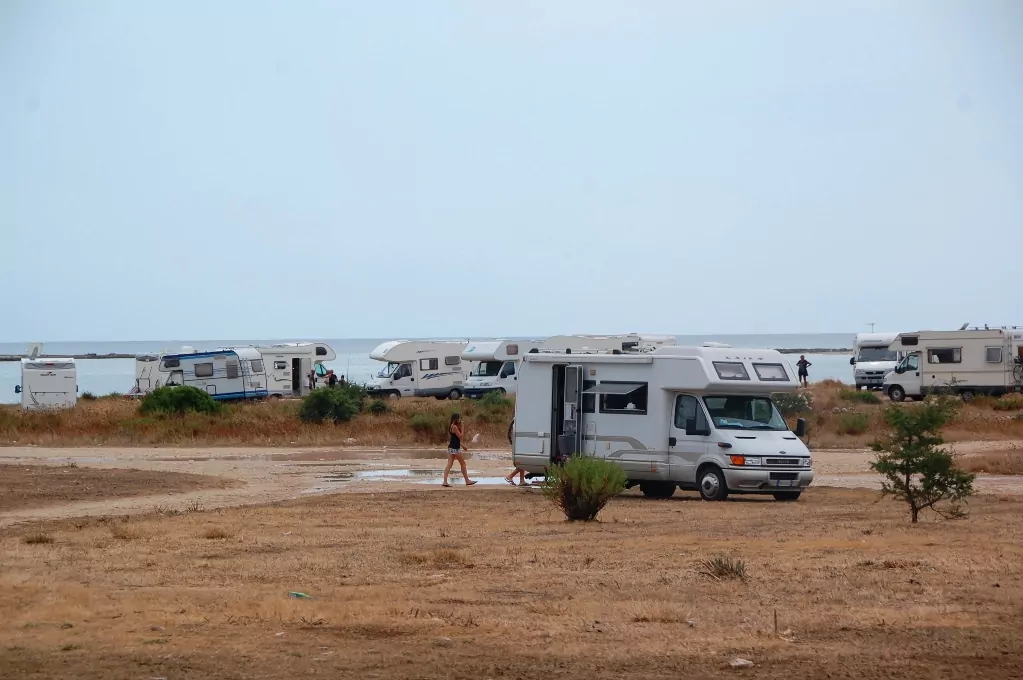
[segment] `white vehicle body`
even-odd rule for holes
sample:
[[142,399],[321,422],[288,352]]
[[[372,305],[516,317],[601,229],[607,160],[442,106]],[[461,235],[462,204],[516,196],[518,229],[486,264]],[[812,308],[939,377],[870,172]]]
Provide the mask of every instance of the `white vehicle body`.
[[466,374],[470,370],[461,359],[461,354],[468,343],[464,341],[431,340],[421,341],[398,340],[382,343],[370,353],[370,358],[387,364],[367,385],[368,394],[394,398],[412,396],[458,399],[462,396]]
[[961,395],[967,401],[977,394],[998,396],[1011,392],[1023,392],[1023,329],[982,329],[947,331],[924,331],[898,334],[891,347],[906,354],[894,371],[885,377],[883,390],[894,401],[901,401],[907,397],[919,399],[934,391],[951,391]]
[[723,500],[729,493],[774,494],[778,500],[794,500],[813,480],[810,454],[803,442],[790,430],[770,399],[772,393],[797,391],[799,385],[788,362],[776,350],[709,347],[663,347],[647,353],[527,353],[521,362],[513,435],[513,464],[531,474],[543,474],[550,466],[572,455],[599,457],[614,462],[626,472],[630,486],[639,485],[645,496],[670,497],[676,488],[699,491],[706,500]]
[[890,347],[899,334],[895,333],[861,333],[856,336],[853,351],[853,356],[850,360],[850,364],[854,367],[854,380],[856,388],[879,389],[883,387],[884,378],[889,372],[893,371],[898,363],[904,356],[903,351]]
[[15,387],[15,392],[21,394],[21,408],[28,410],[66,408],[73,408],[77,401],[77,381],[76,364],[74,358],[46,358],[33,357],[21,359],[21,384]]
[[466,379],[463,392],[470,398],[480,397],[489,392],[499,392],[503,394],[515,394],[517,390],[517,368],[523,356],[532,351],[576,351],[603,350],[624,352],[641,351],[650,351],[656,347],[665,345],[669,342],[674,343],[674,338],[667,336],[644,336],[637,333],[607,336],[593,335],[557,335],[544,340],[499,340],[468,343],[460,356],[465,361],[479,362]]
[[232,400],[264,398],[268,396],[266,375],[263,358],[259,351],[251,346],[209,351],[162,355],[156,360],[156,372],[150,377],[152,388],[171,385],[189,385],[205,391],[217,400]]
[[268,392],[271,397],[303,396],[309,393],[310,389],[309,373],[315,371],[317,378],[317,386],[326,385],[327,370],[323,363],[336,360],[336,352],[326,343],[302,342],[266,345],[255,347],[263,357],[266,371]]

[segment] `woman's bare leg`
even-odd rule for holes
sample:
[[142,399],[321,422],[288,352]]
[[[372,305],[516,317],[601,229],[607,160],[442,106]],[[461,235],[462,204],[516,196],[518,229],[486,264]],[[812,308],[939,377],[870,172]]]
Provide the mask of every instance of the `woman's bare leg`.
[[467,471],[467,467],[466,462],[462,454],[460,453],[453,456],[459,463],[460,469],[466,485],[470,485],[472,483],[468,476]]
[[[443,475],[442,486],[448,486],[449,484],[448,478],[454,462],[456,456],[452,454],[449,454],[446,466]],[[464,468],[464,462],[463,465]]]

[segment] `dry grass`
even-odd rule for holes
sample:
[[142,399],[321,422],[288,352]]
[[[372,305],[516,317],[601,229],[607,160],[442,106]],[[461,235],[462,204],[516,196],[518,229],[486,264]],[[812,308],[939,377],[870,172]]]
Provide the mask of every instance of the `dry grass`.
[[[216,524],[236,539],[211,543],[204,536],[209,514],[151,515],[131,519],[150,540],[129,542],[113,540],[106,521],[82,520],[0,530],[0,669],[9,677],[133,678],[142,677],[267,677],[510,678],[737,677],[727,662],[736,655],[753,660],[757,678],[1008,678],[1017,674],[1023,649],[1023,527],[1017,522],[1023,499],[982,496],[971,503],[971,519],[910,525],[903,508],[866,491],[811,488],[797,504],[754,499],[715,504],[680,498],[653,503],[630,493],[611,502],[597,523],[571,523],[547,508],[538,494],[510,489],[351,494],[219,511]],[[746,579],[707,578],[698,565],[719,555],[744,563]],[[24,545],[23,537],[40,531],[56,537],[52,545]],[[288,591],[307,592],[313,599],[290,599]]]
[[984,474],[1007,475],[1023,475],[1023,450],[1015,449],[989,452],[957,457],[958,465],[963,469],[969,472]]
[[134,541],[143,538],[143,532],[139,527],[133,524],[123,523],[115,524],[110,527],[110,535],[115,539],[123,541]]
[[[193,445],[315,446],[340,445],[351,439],[362,446],[441,445],[446,441],[447,419],[456,410],[464,415],[469,436],[480,434],[478,445],[493,447],[507,446],[507,429],[512,417],[511,409],[488,410],[476,402],[408,398],[389,403],[389,412],[381,414],[364,413],[348,424],[305,424],[298,419],[299,401],[269,401],[260,403],[228,404],[221,415],[190,414],[184,417],[141,416],[138,412],[138,402],[125,399],[104,399],[82,402],[73,410],[60,412],[23,412],[18,407],[0,406],[0,444],[5,445],[76,446],[99,445]],[[412,419],[417,416],[439,426],[416,432],[411,426]]]
[[49,534],[41,532],[33,532],[22,537],[22,542],[27,545],[45,545],[52,544],[54,541],[53,537]]
[[232,538],[234,534],[220,527],[209,527],[202,533],[202,537],[209,540],[219,540]]

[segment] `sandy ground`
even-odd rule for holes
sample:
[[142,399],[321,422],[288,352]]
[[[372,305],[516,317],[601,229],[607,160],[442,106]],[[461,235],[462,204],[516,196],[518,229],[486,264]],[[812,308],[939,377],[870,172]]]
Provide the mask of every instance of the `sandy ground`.
[[[208,508],[257,505],[324,493],[365,493],[428,488],[439,490],[440,474],[447,459],[444,450],[407,449],[275,448],[224,447],[220,448],[66,448],[12,447],[0,449],[0,463],[31,465],[64,465],[73,462],[84,468],[132,469],[217,476],[242,483],[234,488],[163,491],[152,495],[94,500],[73,500],[43,507],[21,508],[0,512],[0,526],[29,521],[86,516],[137,514],[151,511],[156,507],[181,510],[197,502]],[[836,450],[814,452],[815,485],[852,488],[878,488],[879,480],[867,467],[872,454],[865,450]],[[470,476],[478,480],[481,486],[505,485],[502,478],[510,469],[510,451],[502,450],[472,452],[469,459]],[[979,493],[1023,494],[1023,477],[980,475],[975,485]],[[1021,442],[960,442],[955,445],[956,451],[965,455],[1005,450],[1021,446]],[[461,482],[456,473],[452,478],[455,487],[444,492],[458,493]]]

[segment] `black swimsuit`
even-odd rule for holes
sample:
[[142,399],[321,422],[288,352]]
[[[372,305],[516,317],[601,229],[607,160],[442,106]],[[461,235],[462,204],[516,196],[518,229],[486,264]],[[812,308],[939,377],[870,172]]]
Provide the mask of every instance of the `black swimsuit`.
[[452,430],[450,433],[449,443],[448,447],[449,451],[458,452],[461,450],[461,444],[459,436]]

